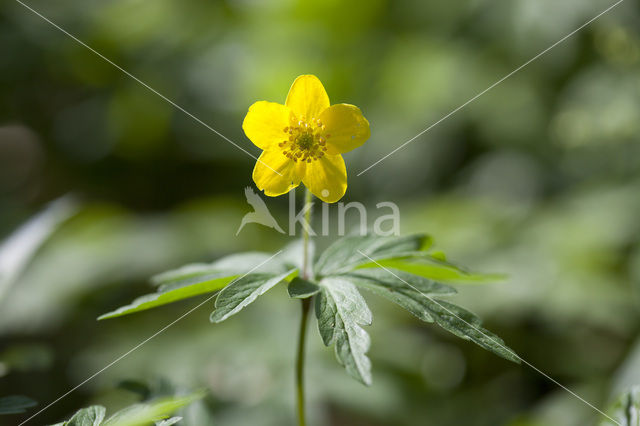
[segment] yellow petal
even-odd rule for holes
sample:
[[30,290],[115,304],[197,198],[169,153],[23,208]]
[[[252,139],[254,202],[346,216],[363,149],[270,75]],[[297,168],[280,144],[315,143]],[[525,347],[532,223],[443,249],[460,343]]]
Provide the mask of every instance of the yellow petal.
[[323,133],[326,137],[327,143],[327,153],[333,155],[347,152],[362,145],[370,136],[370,130],[369,123],[364,117],[358,107],[347,104],[336,104],[328,108],[318,117],[325,127]]
[[333,203],[339,200],[345,194],[347,186],[347,179],[345,163],[341,155],[325,155],[319,159],[306,164],[306,168],[303,180],[304,185],[317,197],[323,201],[329,203]]
[[291,109],[298,119],[309,121],[314,118],[317,119],[322,112],[330,106],[329,98],[320,80],[315,75],[301,75],[295,80],[290,89],[287,97],[285,105]]
[[253,179],[256,185],[260,190],[264,190],[265,195],[270,196],[276,196],[284,194],[299,185],[300,178],[296,171],[295,163],[284,155],[280,150],[276,149],[263,152],[256,163],[253,172]]
[[255,145],[264,150],[269,150],[279,143],[287,139],[289,135],[284,132],[284,128],[290,125],[290,118],[291,112],[289,108],[283,105],[276,103],[264,101],[253,103],[243,121],[242,127],[246,135]]

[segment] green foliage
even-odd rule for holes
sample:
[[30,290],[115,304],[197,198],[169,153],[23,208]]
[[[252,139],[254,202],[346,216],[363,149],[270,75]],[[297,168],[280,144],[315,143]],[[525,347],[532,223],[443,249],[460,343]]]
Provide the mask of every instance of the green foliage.
[[117,412],[105,421],[106,409],[101,406],[93,406],[81,409],[77,412],[67,421],[53,425],[56,426],[141,426],[153,424],[167,426],[174,424],[181,419],[178,417],[167,418],[173,413],[183,407],[203,397],[204,393],[197,392],[186,396],[179,396],[160,398],[144,403],[135,404]]
[[599,426],[640,426],[640,386],[634,386],[628,391],[622,394],[612,406],[607,414],[612,418],[606,418],[602,420]]
[[12,396],[0,397],[0,415],[25,413],[26,409],[37,405],[37,402],[27,397],[18,395],[14,395]]
[[481,327],[481,320],[470,312],[458,306],[432,297],[433,296],[446,296],[455,294],[455,289],[420,277],[399,271],[385,268],[373,270],[361,270],[343,275],[343,277],[372,292],[386,298],[407,310],[425,322],[434,322],[446,330],[464,339],[472,341],[485,349],[514,362],[521,362],[516,354],[506,346],[502,340],[487,330]]
[[499,281],[505,279],[504,275],[498,274],[482,274],[469,272],[462,268],[444,260],[443,258],[439,257],[439,253],[417,253],[404,257],[377,260],[378,265],[374,262],[365,263],[359,266],[361,268],[373,268],[384,267],[397,269],[427,278],[440,281],[462,283],[483,283]]
[[[134,300],[131,304],[123,306],[113,311],[100,316],[99,320],[117,317],[149,309],[199,295],[214,292],[223,288],[237,276],[231,276],[212,278],[210,273],[201,277],[204,281],[195,283],[190,285],[178,286],[177,288],[167,287],[161,287],[158,292],[142,296]],[[198,278],[193,277],[188,279],[194,280]]]
[[372,314],[364,299],[353,284],[341,277],[328,277],[321,280],[319,284],[321,291],[315,305],[319,331],[325,345],[335,345],[336,357],[350,375],[367,385],[371,385],[371,363],[366,354],[370,346],[370,338],[361,325],[370,325],[372,321]]
[[220,322],[237,313],[271,288],[284,280],[295,272],[295,270],[291,270],[279,275],[267,274],[251,274],[234,281],[222,290],[216,298],[215,306],[215,310],[210,317],[210,321],[214,323]]
[[370,263],[369,259],[361,254],[361,252],[372,259],[378,260],[401,257],[425,248],[431,243],[431,239],[425,235],[418,234],[413,236],[397,237],[355,236],[343,237],[327,248],[321,255],[315,265],[316,274],[323,276],[334,274],[350,270],[358,266]]
[[183,419],[180,417],[173,417],[171,418],[157,422],[155,426],[170,426],[175,424],[179,422],[179,421]]
[[288,292],[291,298],[307,298],[312,296],[316,294],[320,291],[320,287],[316,284],[310,281],[303,279],[299,277],[295,277],[288,285]]
[[315,305],[319,331],[325,345],[334,346],[337,359],[354,378],[367,385],[371,384],[371,363],[366,354],[370,345],[370,338],[362,327],[371,324],[372,314],[358,288],[362,288],[396,303],[423,321],[435,324],[463,339],[468,340],[508,360],[519,362],[518,356],[498,337],[482,327],[481,321],[477,316],[461,307],[438,298],[456,294],[455,288],[437,281],[486,281],[499,276],[469,273],[445,261],[445,255],[439,252],[427,252],[433,241],[425,235],[419,234],[401,237],[350,236],[339,239],[321,254],[312,269],[314,279],[303,279],[297,276],[302,265],[300,241],[296,241],[274,255],[266,253],[245,253],[228,256],[210,264],[193,264],[155,276],[152,280],[159,292],[138,298],[131,304],[104,315],[100,319],[124,315],[201,294],[217,292],[214,311],[210,317],[211,322],[218,323],[237,313],[267,291],[282,282],[289,282],[288,291],[291,298],[307,298],[316,296]]
[[98,405],[84,408],[75,413],[69,421],[65,423],[65,426],[100,426],[105,418],[106,412],[106,408]]

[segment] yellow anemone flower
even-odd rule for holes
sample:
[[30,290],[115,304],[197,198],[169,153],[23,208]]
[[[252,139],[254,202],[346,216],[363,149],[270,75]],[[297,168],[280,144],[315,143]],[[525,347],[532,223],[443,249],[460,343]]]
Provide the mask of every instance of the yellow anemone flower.
[[258,147],[263,150],[253,170],[253,179],[258,188],[270,197],[284,194],[296,187],[302,182],[315,196],[328,203],[336,202],[345,194],[347,186],[346,167],[341,154],[361,146],[370,136],[369,124],[358,107],[347,104],[330,105],[328,96],[320,80],[315,75],[301,75],[293,82],[286,99],[285,105],[264,101],[255,102],[249,109],[242,126],[247,137]]

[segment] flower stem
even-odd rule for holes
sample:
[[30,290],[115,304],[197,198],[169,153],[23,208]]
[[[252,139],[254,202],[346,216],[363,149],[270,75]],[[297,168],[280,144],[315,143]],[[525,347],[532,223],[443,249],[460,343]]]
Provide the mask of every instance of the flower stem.
[[[307,324],[311,303],[311,298],[306,298],[301,300],[302,307],[297,354],[296,367],[296,389],[298,422],[298,426],[305,426],[305,403],[304,380],[304,360]],[[309,244],[310,238],[309,231],[311,215],[311,192],[306,188],[305,197],[305,208],[308,208],[305,213],[305,221],[306,225],[303,229],[303,262],[301,274],[303,279],[309,279],[310,274],[309,265],[310,261],[309,257],[310,253]]]
[[308,231],[310,227],[311,215],[312,208],[311,207],[311,202],[312,196],[310,191],[306,188],[305,195],[305,209],[308,205],[308,208],[305,213],[305,219],[306,227],[303,227],[303,256],[302,279],[308,279],[310,274],[309,267],[309,245],[310,237]]
[[302,312],[300,326],[296,367],[296,388],[297,402],[298,424],[300,426],[305,426],[305,402],[304,379],[304,358],[306,334],[307,322],[311,304],[311,298],[302,299]]

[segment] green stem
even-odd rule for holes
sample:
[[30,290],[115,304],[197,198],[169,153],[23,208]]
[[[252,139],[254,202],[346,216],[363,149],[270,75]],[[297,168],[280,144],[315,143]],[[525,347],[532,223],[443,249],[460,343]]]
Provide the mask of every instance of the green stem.
[[305,348],[307,322],[311,304],[311,298],[302,299],[302,314],[301,318],[299,336],[297,357],[296,366],[296,388],[297,402],[298,424],[300,426],[305,426],[305,401],[304,378],[304,366],[305,360],[304,356]]
[[307,279],[309,278],[309,242],[310,238],[308,230],[310,226],[311,216],[311,202],[312,196],[310,191],[306,188],[305,197],[305,209],[308,205],[308,210],[306,210],[305,215],[305,219],[306,227],[303,227],[303,259],[302,278]]
[[[301,300],[302,306],[296,365],[296,389],[298,422],[298,426],[305,426],[305,403],[304,380],[304,359],[307,323],[311,305],[311,298],[306,298]],[[310,274],[309,267],[309,251],[309,244],[310,238],[308,230],[310,226],[311,212],[311,192],[306,188],[305,197],[305,209],[308,205],[309,207],[305,214],[305,221],[307,226],[303,228],[303,264],[301,274],[303,279],[309,279]]]

